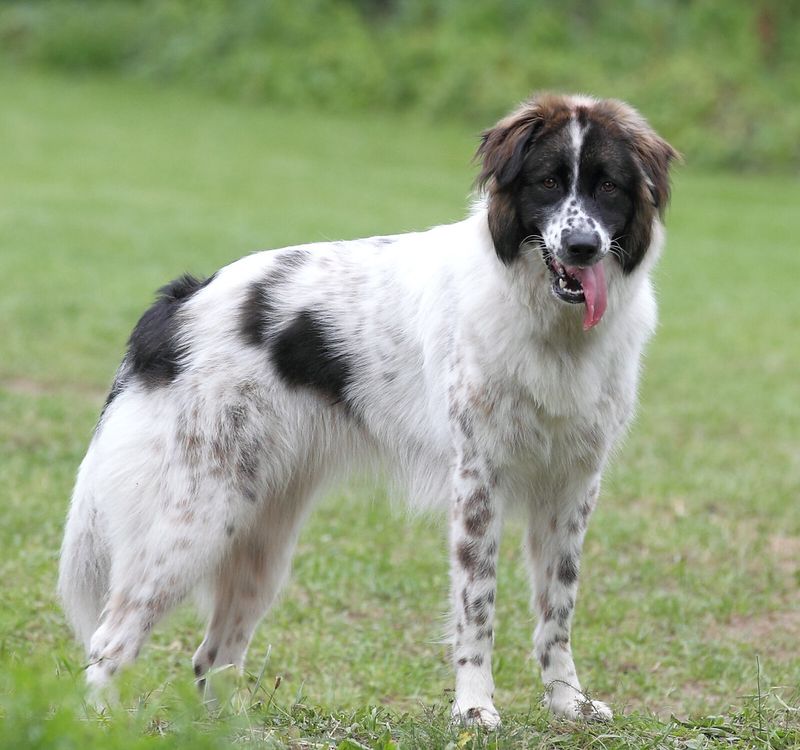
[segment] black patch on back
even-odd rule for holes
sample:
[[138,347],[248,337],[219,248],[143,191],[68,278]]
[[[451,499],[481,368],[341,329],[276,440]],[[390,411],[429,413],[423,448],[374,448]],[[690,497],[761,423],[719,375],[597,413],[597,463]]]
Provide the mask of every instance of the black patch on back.
[[[183,358],[186,354],[186,348],[179,342],[180,323],[177,315],[182,305],[199,290],[212,282],[214,275],[203,281],[186,274],[159,289],[159,298],[142,316],[135,327],[129,340],[127,359],[129,366],[127,374],[138,378],[146,387],[153,388],[166,385],[173,381],[181,371]],[[107,405],[125,385],[121,381],[117,390],[112,388]]]
[[259,346],[265,343],[276,322],[275,310],[273,298],[276,289],[290,278],[292,272],[301,267],[308,257],[308,250],[295,249],[279,253],[275,260],[275,264],[265,278],[252,284],[240,313],[240,332],[247,343],[254,346]]
[[346,357],[335,350],[324,327],[317,316],[309,310],[303,310],[283,329],[272,340],[269,351],[273,364],[281,378],[289,385],[307,387],[315,390],[327,397],[334,403],[347,403],[347,391],[351,378],[351,367]]

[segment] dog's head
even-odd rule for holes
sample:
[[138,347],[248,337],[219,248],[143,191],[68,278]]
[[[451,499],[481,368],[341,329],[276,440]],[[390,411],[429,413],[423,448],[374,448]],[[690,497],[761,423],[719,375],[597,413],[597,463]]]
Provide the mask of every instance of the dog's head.
[[607,303],[605,264],[616,263],[623,274],[631,274],[641,263],[651,244],[654,225],[662,216],[669,198],[668,165],[679,155],[667,142],[660,138],[634,109],[620,101],[544,94],[531,99],[484,134],[476,156],[483,162],[477,185],[487,191],[489,227],[498,257],[506,264],[512,264],[527,245],[537,247],[550,274],[553,294],[563,303],[586,303],[584,328],[593,327],[601,318]]

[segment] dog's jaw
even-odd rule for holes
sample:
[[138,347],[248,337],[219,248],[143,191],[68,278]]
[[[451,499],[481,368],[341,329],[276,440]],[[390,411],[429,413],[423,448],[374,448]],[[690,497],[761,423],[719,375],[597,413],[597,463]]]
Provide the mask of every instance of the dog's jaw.
[[599,323],[606,310],[608,302],[608,293],[604,262],[602,258],[594,264],[586,266],[572,266],[561,263],[547,248],[542,248],[542,258],[551,276],[551,292],[556,299],[567,304],[585,304],[583,327],[586,332]]

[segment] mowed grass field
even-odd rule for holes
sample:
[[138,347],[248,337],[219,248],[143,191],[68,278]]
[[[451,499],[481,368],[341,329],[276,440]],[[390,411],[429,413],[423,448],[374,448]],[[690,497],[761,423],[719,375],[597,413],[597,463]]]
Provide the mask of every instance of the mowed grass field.
[[800,183],[786,178],[700,175],[688,165],[676,172],[666,252],[657,274],[662,324],[646,358],[638,419],[612,465],[587,537],[573,641],[579,672],[592,695],[610,701],[618,716],[610,726],[576,727],[552,720],[537,707],[543,688],[529,654],[533,621],[529,611],[518,524],[510,520],[501,553],[495,662],[496,702],[506,722],[497,735],[446,726],[451,675],[441,635],[448,582],[443,520],[392,509],[381,487],[357,482],[324,499],[302,535],[290,585],[255,637],[242,681],[220,673],[222,703],[208,711],[194,695],[190,659],[204,628],[191,608],[183,609],[158,629],[141,659],[121,680],[121,707],[100,718],[82,719],[81,652],[72,640],[54,598],[58,550],[71,484],[131,328],[160,285],[186,270],[202,276],[250,251],[300,242],[398,232],[459,219],[466,212],[476,134],[454,126],[385,118],[353,118],[242,107],[183,93],[120,83],[0,73],[0,688],[0,747],[223,747],[228,745],[289,747],[800,747],[800,251]]

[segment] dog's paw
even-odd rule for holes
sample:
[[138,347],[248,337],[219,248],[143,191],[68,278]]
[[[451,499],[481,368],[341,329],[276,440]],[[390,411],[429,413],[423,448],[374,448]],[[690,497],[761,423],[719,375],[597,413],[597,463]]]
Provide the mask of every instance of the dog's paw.
[[489,730],[495,730],[500,726],[501,722],[500,716],[494,706],[490,704],[488,706],[472,707],[462,710],[454,705],[453,709],[451,722],[455,725],[470,726],[479,726]]
[[546,702],[547,708],[555,715],[573,721],[612,721],[613,713],[607,704],[600,701],[591,700],[584,696],[571,695],[560,699],[554,698]]
[[594,700],[584,699],[580,699],[576,702],[578,713],[577,718],[590,721],[600,721],[604,722],[613,720],[613,713],[609,706],[603,702]]
[[114,685],[106,683],[102,685],[88,685],[84,706],[89,715],[99,717],[108,715],[115,707],[117,708],[121,705],[118,691]]

